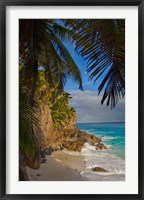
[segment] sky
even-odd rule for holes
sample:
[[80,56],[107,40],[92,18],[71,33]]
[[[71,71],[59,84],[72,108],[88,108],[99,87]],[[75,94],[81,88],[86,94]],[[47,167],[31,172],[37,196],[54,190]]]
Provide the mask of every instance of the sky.
[[74,51],[74,47],[70,44],[67,42],[65,45],[71,55],[78,66],[81,72],[83,83],[83,87],[84,91],[82,91],[77,88],[80,86],[70,79],[68,79],[66,84],[65,87],[65,91],[70,93],[72,97],[73,97],[71,103],[70,101],[70,105],[76,109],[77,117],[77,123],[82,123],[103,122],[121,122],[125,121],[125,100],[123,99],[117,104],[115,108],[111,110],[110,106],[105,107],[107,106],[105,104],[101,105],[100,100],[101,102],[102,95],[101,93],[98,97],[98,92],[97,92],[99,84],[100,84],[102,77],[94,84],[93,85],[93,81],[89,80],[89,77],[86,71],[86,64],[87,62],[83,60],[83,58]]

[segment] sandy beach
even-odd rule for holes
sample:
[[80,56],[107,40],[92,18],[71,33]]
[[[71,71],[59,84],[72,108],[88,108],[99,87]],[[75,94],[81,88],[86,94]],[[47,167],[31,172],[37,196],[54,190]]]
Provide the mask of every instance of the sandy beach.
[[50,156],[46,156],[45,159],[46,159],[44,164],[43,162],[38,170],[35,170],[28,167],[26,168],[28,175],[30,181],[83,181],[83,179],[81,175],[80,174],[81,171],[85,170],[85,163],[82,156],[80,155],[74,155],[67,153],[63,151],[56,151]]
[[29,181],[125,181],[125,175],[123,174],[106,174],[104,175],[96,173],[91,170],[86,168],[85,162],[83,156],[78,153],[74,153],[69,151],[55,151],[49,157],[48,154],[45,158],[45,162],[41,164],[40,168],[37,170],[31,169],[28,167],[26,168],[29,179]]

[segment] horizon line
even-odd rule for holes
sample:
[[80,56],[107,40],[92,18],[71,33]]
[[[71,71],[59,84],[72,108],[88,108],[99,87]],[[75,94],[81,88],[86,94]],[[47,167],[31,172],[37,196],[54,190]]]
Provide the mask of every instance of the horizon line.
[[76,124],[83,124],[88,123],[86,124],[91,124],[96,123],[94,124],[107,123],[125,123],[125,121],[114,121],[116,122],[112,121],[108,122],[104,121],[105,122],[76,122]]

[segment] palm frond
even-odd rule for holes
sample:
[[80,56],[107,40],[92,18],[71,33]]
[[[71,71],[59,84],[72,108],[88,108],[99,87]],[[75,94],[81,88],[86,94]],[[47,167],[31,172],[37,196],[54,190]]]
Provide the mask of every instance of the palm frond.
[[33,130],[33,125],[34,123],[36,127],[37,126],[39,125],[39,121],[37,117],[36,116],[37,112],[36,112],[35,108],[34,108],[28,103],[28,99],[25,95],[20,92],[19,99],[19,135],[19,142],[20,148],[23,153],[28,156],[35,157],[35,156],[37,152],[37,148],[38,148],[35,143],[35,138],[36,140]]
[[125,20],[123,19],[79,19],[68,20],[65,20],[65,24],[73,31],[78,32],[73,38],[76,42],[76,49],[78,53],[82,55],[87,62],[87,71],[90,75],[90,79],[94,80],[94,84],[100,77],[104,77],[100,84],[98,88],[99,93],[104,90],[104,95],[101,101],[102,105],[107,98],[107,105],[111,103],[111,107],[114,108],[120,97],[124,97],[125,91]]
[[[66,82],[66,77],[68,73],[74,81],[78,82],[80,88],[82,89],[82,82],[78,67],[76,65],[64,46],[59,40],[64,41],[72,38],[70,30],[64,27],[57,24],[55,20],[33,19],[29,19],[25,20],[20,20],[20,60],[28,71],[28,75],[32,89],[32,97],[36,86],[38,70],[38,66],[43,66],[46,70],[47,78],[49,75],[49,79],[51,83],[56,81],[60,83],[62,88]],[[62,51],[64,56],[60,56],[57,51],[56,46],[61,46]],[[63,59],[67,52],[66,58],[69,60],[64,59]],[[56,45],[56,39],[60,43]],[[55,40],[51,38],[55,36]],[[69,67],[67,66],[68,62],[69,61]]]
[[78,67],[74,61],[70,54],[64,45],[59,39],[56,35],[52,34],[51,37],[52,39],[55,43],[55,47],[58,53],[64,62],[64,68],[65,74],[69,75],[73,80],[79,84],[79,89],[83,90],[82,83],[82,79],[80,71]]

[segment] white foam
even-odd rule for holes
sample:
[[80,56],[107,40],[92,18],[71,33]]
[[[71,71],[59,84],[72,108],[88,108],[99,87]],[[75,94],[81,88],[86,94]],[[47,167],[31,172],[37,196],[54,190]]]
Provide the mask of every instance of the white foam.
[[102,141],[111,140],[119,139],[123,137],[118,137],[106,136],[101,136]]
[[79,152],[71,151],[63,150],[63,152],[64,152],[71,155],[78,156],[82,154]]
[[82,172],[81,173],[82,178],[83,176],[83,180],[88,181],[125,181],[125,175],[123,174],[108,174],[110,175],[106,174],[105,176],[100,174],[96,174],[93,172],[84,171]]
[[[86,163],[86,169],[89,173],[91,169],[95,167],[101,167],[108,171],[110,172],[108,174],[121,174],[125,174],[125,163],[124,159],[121,158],[114,154],[111,149],[105,150],[97,150],[96,151],[95,146],[90,145],[89,143],[85,143],[85,144],[81,152],[84,157],[84,159]],[[104,175],[108,175],[106,174],[108,173],[101,173]],[[94,173],[98,173],[99,175],[99,172],[92,172]]]
[[104,136],[100,138],[104,141],[107,140],[109,140],[118,139],[119,137],[106,136]]
[[113,145],[110,145],[106,144],[106,145],[109,150],[112,146]]

